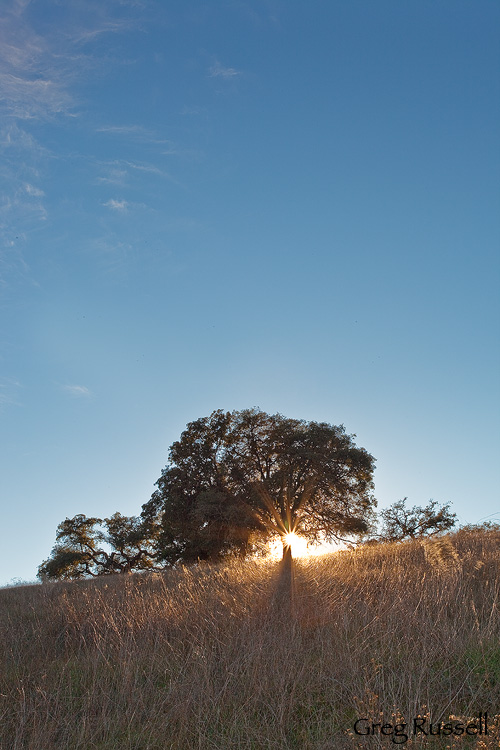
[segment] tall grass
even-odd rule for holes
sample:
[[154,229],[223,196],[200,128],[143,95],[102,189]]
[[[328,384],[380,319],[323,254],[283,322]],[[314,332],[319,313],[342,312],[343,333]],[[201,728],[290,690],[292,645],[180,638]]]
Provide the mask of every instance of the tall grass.
[[[109,577],[88,581],[1,590],[0,746],[6,750],[94,749],[180,750],[199,749],[305,749],[393,747],[390,737],[358,737],[351,731],[356,718],[390,721],[428,715],[436,722],[454,716],[465,718],[489,711],[491,731],[500,711],[500,620],[498,613],[500,585],[500,535],[496,532],[462,532],[435,542],[382,545],[296,561],[290,573],[277,563],[251,562],[173,570],[160,574]],[[499,738],[430,738],[426,747],[500,748]],[[410,737],[405,747],[423,747],[419,738]]]

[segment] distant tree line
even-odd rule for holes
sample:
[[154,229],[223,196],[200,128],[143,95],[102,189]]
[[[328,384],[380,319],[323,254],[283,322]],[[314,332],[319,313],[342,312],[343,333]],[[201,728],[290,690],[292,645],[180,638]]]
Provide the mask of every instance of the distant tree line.
[[282,539],[284,559],[291,556],[290,534],[297,534],[312,542],[361,541],[369,536],[380,541],[397,541],[439,533],[453,527],[457,519],[447,504],[441,507],[433,500],[425,507],[406,508],[406,497],[381,512],[382,530],[376,535],[375,499],[373,495],[373,475],[375,460],[366,450],[355,445],[354,436],[346,434],[344,427],[271,415],[256,409],[230,412],[215,411],[208,417],[189,423],[179,439],[170,448],[168,462],[156,484],[157,488],[138,516],[124,516],[119,513],[105,519],[76,515],[58,525],[55,546],[49,558],[40,565],[38,574],[41,579],[73,579],[151,569],[206,560],[216,561],[232,555],[244,557],[258,553],[272,537]]

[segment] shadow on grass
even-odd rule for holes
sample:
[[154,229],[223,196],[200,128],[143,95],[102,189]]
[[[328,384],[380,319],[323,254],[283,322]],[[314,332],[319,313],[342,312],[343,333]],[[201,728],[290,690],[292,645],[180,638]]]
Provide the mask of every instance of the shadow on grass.
[[294,618],[295,612],[295,564],[292,558],[291,554],[285,556],[279,565],[278,571],[278,575],[275,581],[274,587],[271,593],[269,603],[269,614],[272,618],[279,617],[283,618],[289,621]]

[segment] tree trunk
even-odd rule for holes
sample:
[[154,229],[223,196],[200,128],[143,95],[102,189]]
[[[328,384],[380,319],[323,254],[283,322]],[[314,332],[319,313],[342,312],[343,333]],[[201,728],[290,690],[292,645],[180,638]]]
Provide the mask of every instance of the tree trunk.
[[277,604],[280,611],[280,616],[285,618],[288,622],[292,614],[293,565],[292,550],[290,545],[283,543],[283,555],[277,593]]

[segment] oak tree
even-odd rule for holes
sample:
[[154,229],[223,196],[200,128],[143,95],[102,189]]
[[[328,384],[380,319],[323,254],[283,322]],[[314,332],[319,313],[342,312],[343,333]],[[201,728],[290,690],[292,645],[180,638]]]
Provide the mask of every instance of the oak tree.
[[56,543],[49,558],[40,565],[37,574],[41,580],[58,579],[74,579],[149,569],[155,566],[154,542],[156,533],[153,525],[138,517],[129,517],[116,513],[109,518],[102,519],[94,517],[88,518],[82,514],[64,520],[57,528]]
[[382,510],[380,514],[383,524],[380,539],[384,541],[400,541],[408,539],[434,535],[451,529],[456,524],[457,516],[450,511],[450,503],[440,506],[436,501],[430,500],[426,507],[415,506],[409,509],[406,505],[407,498],[396,502],[391,506]]
[[189,423],[179,439],[170,448],[168,463],[157,482],[157,489],[141,511],[144,520],[159,525],[158,556],[167,563],[215,560],[230,554],[244,555],[252,552],[256,541],[278,536],[282,539],[284,556],[292,555],[287,535],[293,533],[306,537],[310,542],[327,541],[366,534],[373,520],[373,473],[375,460],[366,450],[355,445],[354,436],[346,434],[344,427],[287,418],[279,414],[270,415],[257,409],[229,412],[215,411],[209,416]]

